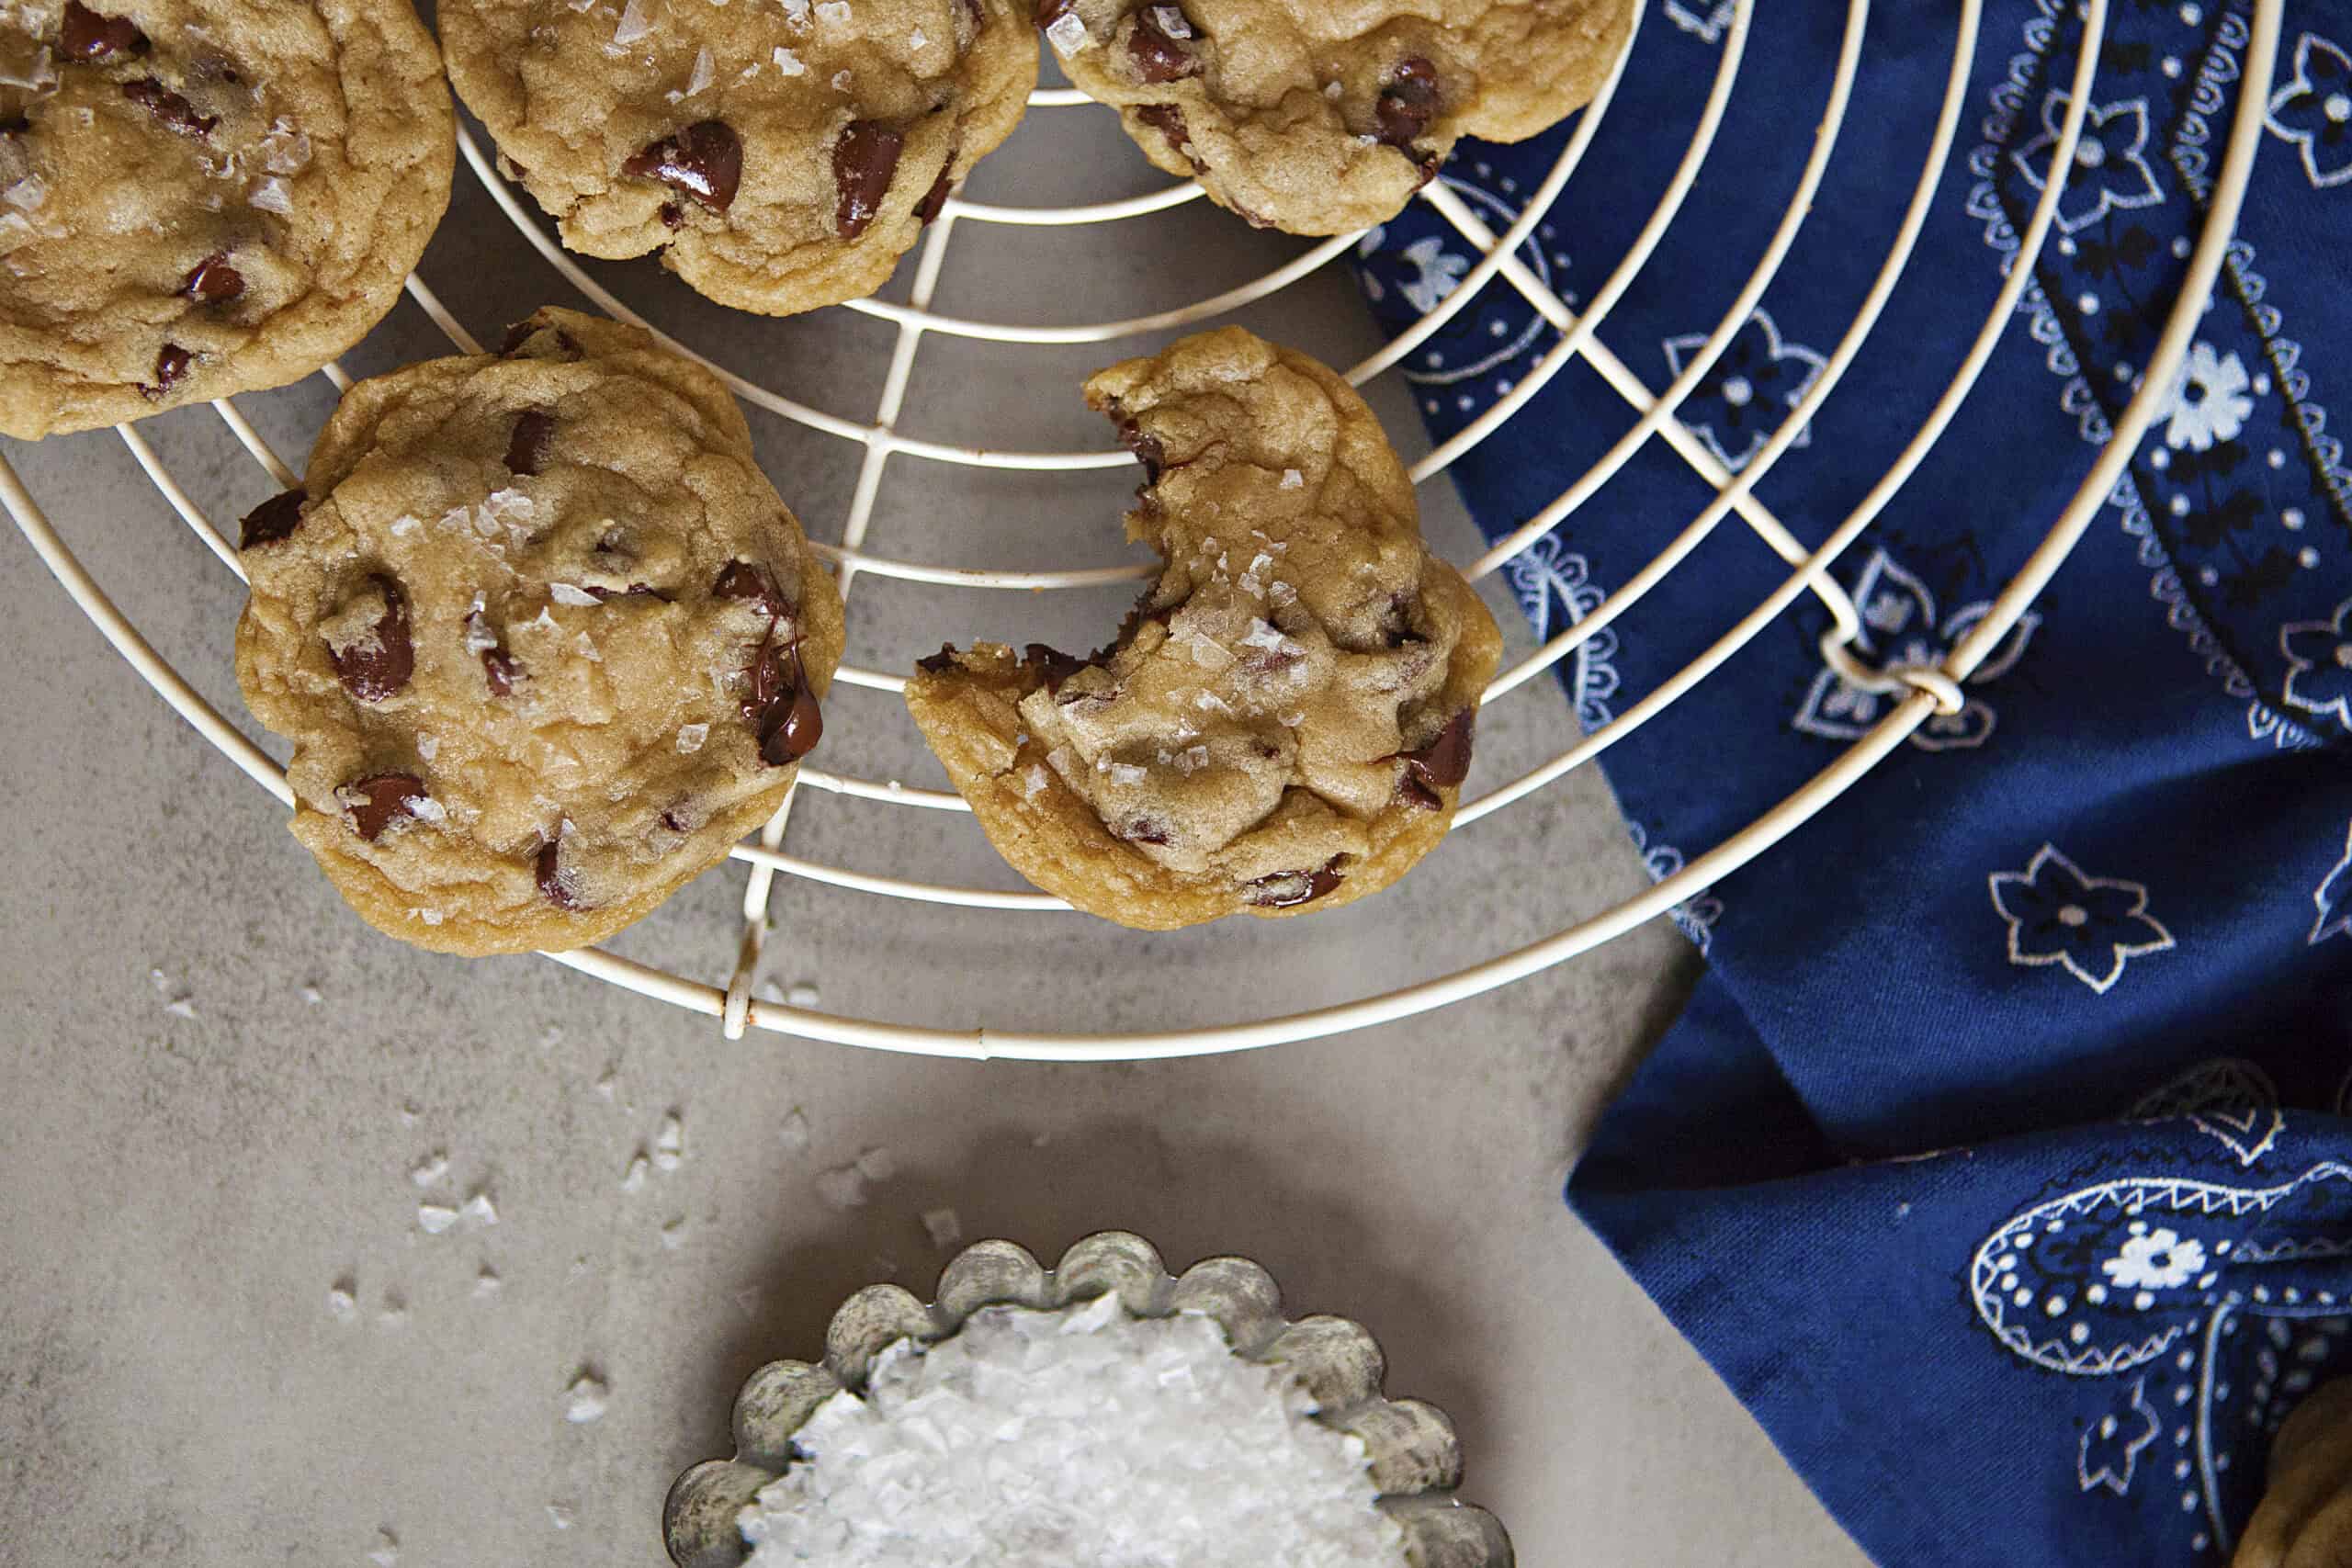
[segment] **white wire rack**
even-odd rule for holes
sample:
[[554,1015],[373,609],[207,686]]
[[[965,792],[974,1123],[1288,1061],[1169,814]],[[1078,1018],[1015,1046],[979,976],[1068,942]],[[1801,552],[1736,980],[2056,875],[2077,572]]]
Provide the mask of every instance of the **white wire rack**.
[[[1983,0],[1960,0],[1949,72],[1926,158],[1895,236],[1860,309],[1807,389],[1736,475],[1675,417],[1762,299],[1810,215],[1860,69],[1870,0],[1851,0],[1814,146],[1775,231],[1720,321],[1665,388],[1654,389],[1603,344],[1599,333],[1676,218],[1713,147],[1748,41],[1753,0],[1737,0],[1694,133],[1674,173],[1623,258],[1581,309],[1573,309],[1521,259],[1520,250],[1577,170],[1610,108],[1633,41],[1518,218],[1498,234],[1442,179],[1420,197],[1482,255],[1440,306],[1346,374],[1358,386],[1392,370],[1499,276],[1560,333],[1559,340],[1495,405],[1411,468],[1415,483],[1430,482],[1509,421],[1568,364],[1580,359],[1623,398],[1635,418],[1607,453],[1526,524],[1462,568],[1474,581],[1490,575],[1584,504],[1649,440],[1661,440],[1717,493],[1660,551],[1576,623],[1494,681],[1486,700],[1498,700],[1572,654],[1639,602],[1733,514],[1783,559],[1789,573],[1688,666],[1546,762],[1463,804],[1454,826],[1470,827],[1586,764],[1665,711],[1808,592],[1830,614],[1821,654],[1848,682],[1897,699],[1864,738],[1756,820],[1635,897],[1531,943],[1426,982],[1310,1010],[1204,1028],[1108,1034],[932,1028],[843,1017],[752,998],[776,874],[899,899],[1054,919],[1069,908],[1059,899],[860,873],[787,852],[791,796],[755,840],[732,852],[749,867],[731,983],[716,987],[595,949],[548,955],[579,971],[719,1020],[730,1039],[752,1026],[856,1046],[944,1056],[1125,1061],[1242,1050],[1384,1023],[1437,1009],[1553,966],[1665,913],[1758,855],[1823,809],[1936,713],[1958,711],[1961,683],[1991,654],[2079,539],[2164,403],[2219,271],[2251,170],[2275,62],[2282,0],[2256,0],[2226,149],[2183,285],[2135,393],[2085,479],[1984,616],[1937,667],[1877,671],[1852,657],[1860,620],[1829,565],[1879,518],[1965,400],[2029,285],[2072,169],[2108,21],[2109,0],[2081,0],[2081,35],[2050,175],[1976,334],[1905,450],[1816,549],[1802,546],[1753,493],[1813,419],[1869,338],[1909,258],[1947,166],[1976,52]],[[1035,327],[960,318],[930,308],[947,249],[964,223],[1062,227],[1132,220],[1200,197],[1188,182],[1124,200],[1023,209],[951,198],[922,245],[907,302],[856,300],[844,307],[894,324],[895,340],[873,420],[862,423],[802,403],[734,374],[672,338],[663,341],[714,370],[747,404],[860,447],[858,473],[840,545],[817,547],[834,565],[846,601],[863,575],[968,588],[1058,590],[1146,578],[1149,567],[1019,571],[928,565],[869,552],[865,544],[886,467],[893,459],[1042,471],[1117,468],[1132,462],[1125,451],[1016,451],[923,439],[898,425],[922,345],[934,333],[1001,344],[1089,344],[1186,327],[1270,296],[1344,255],[1360,236],[1334,236],[1248,283],[1177,309],[1123,320]],[[196,693],[115,606],[64,543],[13,468],[0,459],[0,502],[87,616],[165,701],[261,787],[292,806],[282,770]],[[523,239],[579,293],[613,317],[648,325],[549,239],[462,130],[461,154]],[[136,426],[117,433],[164,499],[226,568],[243,576],[237,553]],[[960,796],[803,766],[797,785],[854,797],[883,810],[968,811]],[[240,411],[224,400],[212,405],[231,434],[280,487],[298,478]],[[407,292],[459,351],[480,352],[479,342],[419,277]],[[844,665],[841,682],[896,693],[902,676]],[[1101,113],[1073,90],[1041,89],[1035,108]],[[322,372],[341,391],[351,378],[332,363]]]

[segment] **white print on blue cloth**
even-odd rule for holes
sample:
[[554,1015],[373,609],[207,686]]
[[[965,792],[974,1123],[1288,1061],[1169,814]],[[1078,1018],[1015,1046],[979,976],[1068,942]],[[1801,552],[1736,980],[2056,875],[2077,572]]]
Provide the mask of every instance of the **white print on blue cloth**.
[[[1725,910],[1723,901],[1711,887],[1694,895],[1673,907],[1668,916],[1703,957],[1711,953],[1713,927]],[[1654,884],[1683,870],[1686,861],[1679,849],[1662,843],[1652,845],[1644,824],[1627,819],[1631,838]]]
[[2258,1065],[2242,1058],[2223,1057],[2199,1063],[2141,1098],[2123,1115],[2126,1122],[2154,1122],[2185,1117],[2197,1131],[2225,1147],[2243,1168],[2250,1168],[2274,1149],[2286,1125],[2275,1083]]
[[[1940,621],[1933,590],[1883,548],[1874,549],[1849,590],[1863,624],[1853,649],[1864,660],[1883,671],[1939,667],[1952,648],[1991,610],[1990,600],[1967,603]],[[1889,703],[1901,699],[1858,688],[1832,668],[1818,671],[1792,722],[1795,729],[1831,739],[1850,740],[1865,735]],[[1908,738],[1913,746],[1930,751],[1983,747],[1996,729],[1996,712],[1981,696],[1970,695],[1958,714],[1936,714]],[[1968,688],[1983,687],[2002,679],[2019,660],[2041,620],[2038,613],[2027,612],[1967,680]]]
[[[1784,341],[1774,319],[1760,307],[1741,325],[1700,385],[1687,398],[1679,411],[1681,421],[1728,470],[1739,471],[1764,445],[1784,417],[1814,385],[1826,365],[1823,355],[1802,344]],[[1691,355],[1707,343],[1709,333],[1698,333],[1668,338],[1662,344],[1670,377],[1679,377]],[[1792,440],[1792,446],[1807,446],[1811,438],[1809,421]]]
[[2312,900],[2319,912],[2309,937],[2309,944],[2315,946],[2331,936],[2343,935],[2352,936],[2352,829],[2348,829],[2343,858],[2336,862],[2312,893]]
[[2129,959],[2173,949],[2175,941],[2165,927],[2147,913],[2148,889],[2137,882],[2087,875],[2052,844],[2045,841],[2022,873],[1996,872],[1987,878],[1993,907],[2007,927],[2007,949],[2010,964],[2022,966],[2061,965],[2096,994],[2105,995],[2124,974]]
[[2271,93],[2265,122],[2269,132],[2295,146],[2309,182],[2316,188],[2327,188],[2352,181],[2352,54],[2333,41],[2309,31],[2299,37],[2292,54],[2293,75]]
[[[2088,107],[2076,146],[2075,163],[2060,197],[2056,223],[2070,235],[2114,211],[2160,206],[2165,197],[2146,155],[2151,131],[2146,98],[2137,97]],[[2047,186],[2050,162],[2071,99],[2065,92],[2052,90],[2041,104],[2042,131],[2011,155],[2018,169],[2038,193]]]
[[[2328,434],[2301,344],[2283,335],[2283,314],[2253,265],[2255,250],[2242,236],[2230,243],[2209,335],[2194,345],[2134,469],[2126,472],[2107,499],[2151,575],[2150,592],[2227,695],[2243,703],[2248,738],[2284,748],[2317,745],[2318,739],[2241,664],[2236,649],[2267,647],[2278,622],[2303,618],[2290,610],[2259,621],[2274,599],[2285,609],[2316,583],[2352,570],[2343,540],[2308,525],[2352,505],[2343,440]],[[2063,229],[2020,304],[2048,370],[2061,380],[2060,406],[2086,443],[2103,445],[2111,435],[2101,389],[2136,390],[2140,369],[2116,349],[2151,337],[2211,185],[2248,28],[2243,14],[2189,5],[2135,17],[2142,58],[2102,77],[2154,79],[2162,93],[2114,97],[2086,115],[2099,145],[2097,169],[2076,168],[2060,207]],[[2066,99],[2037,86],[2064,69],[2059,51],[2076,34],[2068,0],[2037,0],[2004,79],[1993,88],[1965,206],[2006,272],[2020,249],[2002,177],[2012,170],[2038,190]],[[2144,111],[2169,104],[2179,109],[2166,147],[2151,146]],[[2148,200],[2157,167],[2176,175],[2189,201]],[[2307,58],[2324,78],[2334,63],[2319,39]],[[2286,101],[2291,130],[2303,104]],[[2146,172],[2122,157],[2136,145]]]
[[[2037,1367],[2086,1382],[2070,1453],[2079,1490],[2126,1497],[2143,1474],[2160,1477],[2142,1493],[2150,1506],[2202,1523],[2190,1547],[2229,1549],[2222,1485],[2241,1448],[2258,1461],[2271,1431],[2343,1349],[2349,1325],[2337,1290],[2321,1287],[2309,1270],[2282,1274],[2251,1266],[2310,1264],[2344,1257],[2352,1168],[2327,1161],[2274,1187],[2241,1188],[2188,1177],[2144,1175],[2109,1179],[2025,1208],[1996,1228],[1972,1256],[1968,1284],[1978,1318],[2010,1353]],[[2163,1472],[2152,1461],[2149,1416],[2173,1426],[2165,1453],[2177,1493],[2157,1495]],[[2135,1374],[2119,1398],[2091,1392],[2125,1374]]]
[[1719,44],[1737,11],[1736,0],[1716,0],[1711,6],[1703,4],[1685,5],[1679,0],[1665,0],[1664,14],[1673,26],[1710,45]]
[[[1456,315],[1400,367],[1407,379],[1426,389],[1455,388],[1451,400],[1428,389],[1422,395],[1425,413],[1472,416],[1487,402],[1512,390],[1517,361],[1532,362],[1558,333],[1515,289],[1498,288]],[[1426,235],[1390,250],[1387,227],[1375,225],[1356,245],[1360,283],[1368,299],[1377,305],[1393,290],[1419,314],[1428,315],[1455,292],[1477,258],[1450,247],[1458,243],[1452,233]],[[1519,195],[1516,178],[1498,175],[1492,164],[1478,162],[1471,167],[1479,179],[1495,181],[1501,195],[1451,172],[1441,179],[1499,233],[1518,220],[1521,208],[1510,199]],[[1557,231],[1545,221],[1521,245],[1516,256],[1547,289],[1568,266],[1568,255],[1554,244]],[[1573,304],[1575,292],[1561,295]]]
[[[1557,533],[1538,538],[1506,564],[1505,572],[1539,643],[1586,618],[1607,596],[1591,577],[1587,558],[1567,549]],[[1582,731],[1589,734],[1609,724],[1614,716],[1611,702],[1621,683],[1613,660],[1619,645],[1615,629],[1605,626],[1576,647],[1566,666],[1559,670]]]
[[2332,716],[2336,727],[2352,733],[2352,599],[2346,599],[2326,620],[2290,624],[2279,628],[2279,646],[2289,663],[2283,694],[2285,703],[2324,718]]

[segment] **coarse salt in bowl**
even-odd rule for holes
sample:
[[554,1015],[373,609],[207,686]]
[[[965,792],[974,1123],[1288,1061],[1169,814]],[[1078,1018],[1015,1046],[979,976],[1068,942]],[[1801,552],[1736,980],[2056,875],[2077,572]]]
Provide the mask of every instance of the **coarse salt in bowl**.
[[668,1551],[681,1568],[763,1568],[819,1561],[838,1568],[995,1568],[1049,1562],[1061,1568],[1510,1568],[1512,1548],[1494,1517],[1453,1499],[1462,1461],[1451,1421],[1430,1404],[1382,1396],[1383,1354],[1361,1325],[1331,1315],[1285,1322],[1272,1278],[1247,1258],[1213,1258],[1171,1279],[1148,1241],[1105,1232],[1077,1243],[1051,1273],[1011,1242],[982,1241],[949,1262],[930,1308],[896,1285],[876,1285],[853,1295],[832,1318],[822,1363],[773,1362],[748,1379],[735,1404],[736,1458],[694,1466],[673,1487],[664,1516]]

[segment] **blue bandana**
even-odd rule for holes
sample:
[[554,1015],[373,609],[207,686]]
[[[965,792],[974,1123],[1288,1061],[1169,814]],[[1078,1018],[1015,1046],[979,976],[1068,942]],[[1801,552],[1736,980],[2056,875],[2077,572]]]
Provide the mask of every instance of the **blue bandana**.
[[[2328,409],[2352,421],[2352,0],[2290,5],[2240,233],[2163,413],[2050,590],[1964,685],[1963,699],[1778,849],[1675,912],[1712,964],[1687,1014],[1605,1118],[1569,1199],[1708,1359],[1863,1548],[1886,1563],[2220,1564],[2259,1493],[2270,1434],[2304,1392],[2352,1365],[2352,471]],[[1861,613],[1864,666],[1932,663],[1977,622],[2080,485],[2155,343],[2211,193],[2251,33],[2246,6],[2116,0],[2076,159],[2021,306],[1951,429],[1834,573]],[[1885,319],[1758,497],[1808,549],[1843,520],[1925,418],[1983,321],[2047,177],[2084,22],[2058,0],[1990,0],[1954,148]],[[1953,39],[1949,6],[1897,0],[1876,7],[1828,176],[1784,269],[1679,412],[1707,458],[1739,471],[1820,374],[1888,252],[1927,156]],[[1606,754],[1606,770],[1650,870],[1663,877],[1766,811],[1881,718],[1893,699],[1824,665],[1827,611],[1807,594],[1722,670]],[[1820,1],[1760,8],[1720,135],[1680,216],[1598,337],[1653,392],[1690,362],[1767,247],[1830,93],[1845,7]],[[1660,0],[1581,170],[1519,254],[1571,306],[1601,289],[1666,187],[1736,32],[1730,4]],[[1556,667],[1580,724],[1598,729],[1683,666],[1788,575],[1787,565],[1735,515],[1640,604]],[[1713,496],[1687,461],[1654,439],[1597,495],[1510,564],[1508,576],[1540,637],[1587,616]],[[1534,516],[1623,434],[1638,412],[1581,360],[1451,471],[1490,538]],[[1559,334],[1498,278],[1405,365],[1434,437],[1453,435],[1526,377]],[[1419,205],[1365,241],[1363,288],[1391,330],[1446,299],[1477,254]],[[1442,177],[1493,229],[1516,218],[1566,141],[1566,129],[1521,147],[1462,146]]]

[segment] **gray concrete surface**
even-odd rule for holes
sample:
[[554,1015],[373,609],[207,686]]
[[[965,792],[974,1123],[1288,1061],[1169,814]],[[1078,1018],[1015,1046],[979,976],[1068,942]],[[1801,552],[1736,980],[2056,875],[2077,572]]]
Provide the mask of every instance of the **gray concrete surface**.
[[[345,913],[260,793],[174,716],[106,646],[13,531],[1,531],[0,705],[13,830],[0,837],[0,1563],[309,1564],[660,1564],[659,1504],[680,1467],[724,1450],[730,1393],[764,1359],[813,1353],[832,1304],[872,1279],[928,1287],[940,1260],[920,1216],[952,1207],[966,1235],[1006,1235],[1049,1257],[1091,1228],[1140,1229],[1178,1262],[1232,1249],[1267,1262],[1295,1308],[1354,1314],[1385,1341],[1393,1391],[1435,1399],[1463,1426],[1472,1495],[1502,1514],[1529,1564],[1850,1564],[1860,1560],[1728,1395],[1558,1201],[1562,1176],[1611,1087],[1673,1016],[1694,961],[1672,930],[1656,925],[1510,989],[1414,1022],[1224,1060],[1062,1068],[924,1062],[766,1036],[729,1044],[711,1024],[527,957],[468,964],[401,949]],[[950,912],[780,881],[767,976],[818,986],[826,1010],[910,1021],[1136,1029],[1284,1011],[1456,968],[1604,908],[1644,884],[1602,783],[1589,771],[1459,836],[1396,891],[1329,918],[1145,938],[1076,919]],[[1173,306],[1243,279],[1291,249],[1203,206],[1102,231],[958,231],[937,302],[944,311],[1018,321],[1094,319]],[[103,584],[199,691],[243,725],[227,657],[242,593],[105,434],[6,449]],[[926,560],[1033,564],[1115,561],[1125,473],[1038,478],[896,462],[886,479],[870,547]],[[729,316],[648,265],[595,269],[641,310],[764,384],[853,419],[870,415],[890,330],[843,310],[784,322]],[[1015,350],[943,338],[924,346],[906,428],[1022,447],[1102,445],[1075,386],[1105,349]],[[897,668],[949,636],[1098,641],[1125,596],[943,592],[866,579],[852,600],[852,658]],[[796,852],[864,868],[1012,886],[967,819],[808,795],[792,825]],[[523,248],[462,166],[458,201],[422,272],[479,333],[569,291]],[[1016,203],[1126,193],[1150,178],[1089,110],[1045,110],[980,172],[973,195]],[[692,976],[724,979],[743,872],[713,872],[616,947]],[[838,538],[856,462],[839,440],[755,414],[763,462],[819,538]],[[198,501],[226,523],[271,489],[208,410],[145,427]],[[841,772],[940,783],[894,699],[846,691],[830,709],[824,763]],[[1372,345],[1349,284],[1334,272],[1241,319],[1344,365]],[[1558,691],[1538,682],[1489,713],[1473,784],[1493,784],[1555,752],[1573,728]],[[298,458],[333,396],[320,378],[243,404],[279,449]],[[368,373],[443,346],[407,303],[345,364]],[[898,1167],[854,1211],[824,1201],[818,1175],[877,1147]],[[629,1160],[676,1114],[684,1158],[624,1191]],[[1432,537],[1459,556],[1473,534],[1444,485],[1426,491]],[[497,1213],[426,1235],[418,1210],[481,1190]],[[567,1423],[563,1391],[586,1368],[610,1387],[601,1420]],[[1374,394],[1401,442],[1419,439],[1401,396]],[[447,1175],[420,1189],[411,1172],[446,1154]]]

